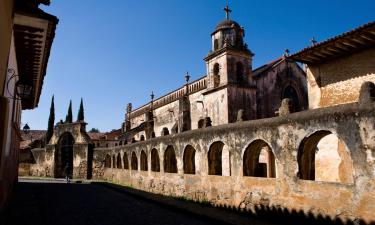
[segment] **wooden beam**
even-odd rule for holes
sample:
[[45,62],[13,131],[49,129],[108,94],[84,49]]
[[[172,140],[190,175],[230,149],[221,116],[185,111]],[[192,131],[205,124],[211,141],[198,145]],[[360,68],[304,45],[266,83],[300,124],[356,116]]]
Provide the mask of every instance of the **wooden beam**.
[[346,41],[341,42],[342,44],[350,47],[355,48],[360,47],[357,45],[349,42],[352,42],[348,40]]
[[356,42],[362,45],[366,45],[367,43],[363,41],[358,39],[359,38],[355,38],[351,39],[351,41]]

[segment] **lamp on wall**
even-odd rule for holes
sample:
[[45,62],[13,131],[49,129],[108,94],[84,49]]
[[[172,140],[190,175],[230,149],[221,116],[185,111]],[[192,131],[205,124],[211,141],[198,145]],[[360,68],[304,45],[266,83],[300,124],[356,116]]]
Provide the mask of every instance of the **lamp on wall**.
[[[15,74],[15,70],[13,69],[8,69],[7,73],[11,75],[10,76],[7,82],[7,86],[6,87],[8,92],[10,96],[10,98],[18,100],[23,100],[31,98],[33,86],[31,81],[21,76]],[[17,77],[19,78],[15,84],[15,90],[13,93],[9,90],[9,86],[11,81],[16,78]]]

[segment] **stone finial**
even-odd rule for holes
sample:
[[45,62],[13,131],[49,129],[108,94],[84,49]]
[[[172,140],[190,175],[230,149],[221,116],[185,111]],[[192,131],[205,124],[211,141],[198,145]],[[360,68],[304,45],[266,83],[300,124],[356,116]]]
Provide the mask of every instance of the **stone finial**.
[[127,111],[126,111],[128,115],[132,110],[132,103],[128,103],[127,106]]
[[289,57],[290,52],[289,49],[285,49],[283,56],[284,58]]
[[313,46],[317,44],[318,43],[314,37],[312,37],[311,40],[310,40]]
[[287,98],[284,98],[281,103],[281,105],[279,109],[276,113],[277,114],[280,116],[284,116],[290,114],[291,112],[290,108],[291,106],[291,99]]
[[239,109],[241,110],[238,110],[237,115],[237,122],[245,121],[246,120],[245,115],[245,113],[243,109]]
[[359,107],[364,107],[374,102],[375,100],[375,85],[373,82],[367,81],[361,85],[361,86],[358,103],[359,103]]
[[212,121],[210,117],[205,117],[204,119],[204,123],[203,127],[208,127],[212,126]]

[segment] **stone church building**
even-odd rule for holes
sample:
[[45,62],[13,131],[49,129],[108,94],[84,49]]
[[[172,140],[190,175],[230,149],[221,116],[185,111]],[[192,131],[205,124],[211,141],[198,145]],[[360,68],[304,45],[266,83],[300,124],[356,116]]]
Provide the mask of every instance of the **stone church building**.
[[281,57],[256,69],[252,67],[253,54],[244,41],[245,31],[239,24],[229,18],[230,9],[226,8],[227,18],[218,23],[211,35],[211,50],[204,59],[206,64],[207,74],[195,81],[189,82],[189,73],[185,77],[186,81],[185,85],[157,99],[152,94],[150,102],[134,110],[131,104],[127,105],[125,120],[122,126],[123,135],[119,139],[126,143],[140,141],[154,137],[177,133],[209,126],[214,126],[231,123],[238,121],[266,118],[275,116],[284,98],[291,98],[292,111],[299,111],[306,110],[308,106],[306,73],[294,62],[287,58],[287,52]]

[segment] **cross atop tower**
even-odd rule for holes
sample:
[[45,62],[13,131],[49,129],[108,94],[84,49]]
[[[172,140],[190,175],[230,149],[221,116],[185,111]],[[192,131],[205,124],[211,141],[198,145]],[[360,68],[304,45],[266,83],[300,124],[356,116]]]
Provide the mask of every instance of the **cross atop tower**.
[[225,8],[223,9],[226,13],[226,18],[228,21],[231,12],[233,11],[229,8],[228,1],[229,0],[227,0],[227,4]]

